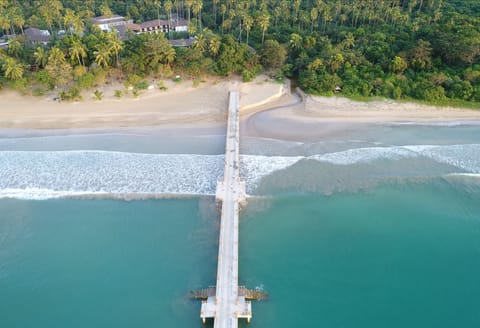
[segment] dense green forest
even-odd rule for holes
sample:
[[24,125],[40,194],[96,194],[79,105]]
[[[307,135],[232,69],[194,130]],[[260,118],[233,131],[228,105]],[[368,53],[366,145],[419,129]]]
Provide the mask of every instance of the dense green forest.
[[[8,47],[0,51],[0,84],[38,94],[42,94],[57,87],[64,91],[63,95],[78,94],[79,90],[91,88],[111,78],[119,78],[136,86],[146,77],[168,78],[180,74],[196,80],[207,74],[228,75],[239,72],[246,81],[264,71],[278,78],[285,76],[292,78],[307,92],[319,94],[332,94],[336,87],[341,87],[342,94],[349,96],[379,96],[398,99],[417,99],[432,102],[451,100],[480,102],[480,2],[476,0],[235,0],[23,0],[0,0],[0,34],[10,35]],[[134,35],[122,42],[115,32],[106,33],[94,28],[90,22],[92,16],[120,14],[137,22],[153,19],[183,18],[189,22],[188,35],[195,38],[191,47],[172,47],[168,40],[179,35],[148,34]],[[30,44],[23,35],[24,29],[30,26],[49,30],[54,38],[47,47]],[[61,37],[57,31],[65,31]]]

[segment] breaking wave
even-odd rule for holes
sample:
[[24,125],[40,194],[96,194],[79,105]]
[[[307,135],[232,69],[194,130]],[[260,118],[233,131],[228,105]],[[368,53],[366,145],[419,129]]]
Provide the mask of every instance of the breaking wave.
[[[223,174],[224,155],[162,154],[147,154],[101,151],[0,151],[0,198],[46,199],[51,198],[88,196],[93,197],[150,198],[162,195],[215,195],[216,182]],[[278,178],[280,172],[299,165],[305,166],[310,161],[335,167],[347,167],[351,172],[360,165],[369,167],[369,175],[373,177],[380,166],[385,171],[393,162],[422,163],[422,169],[428,171],[430,167],[440,164],[452,168],[443,172],[445,175],[454,173],[477,179],[480,172],[480,144],[474,144],[441,146],[423,145],[356,148],[338,152],[327,153],[310,156],[273,156],[241,155],[241,174],[246,181],[248,194],[254,194],[263,179],[275,173]],[[330,167],[328,174],[330,179],[336,174]],[[437,169],[434,174],[439,174]]]

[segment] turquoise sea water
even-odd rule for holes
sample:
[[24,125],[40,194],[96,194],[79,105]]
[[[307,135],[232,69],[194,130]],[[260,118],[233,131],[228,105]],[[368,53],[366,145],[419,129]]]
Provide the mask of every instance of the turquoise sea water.
[[[269,292],[270,300],[253,304],[254,317],[250,327],[476,327],[480,325],[480,182],[480,127],[467,125],[434,127],[408,125],[363,127],[346,131],[343,135],[307,143],[245,137],[242,146],[245,179],[249,182],[252,197],[241,215],[240,246],[240,282],[252,288],[259,287]],[[211,193],[216,179],[221,173],[223,136],[206,132],[198,136],[194,146],[189,146],[185,139],[173,139],[153,144],[150,131],[120,134],[33,136],[8,136],[0,140],[0,309],[1,327],[202,327],[199,317],[200,304],[188,298],[188,291],[212,285],[216,278],[219,214]],[[172,194],[194,194],[186,198],[158,198]],[[55,198],[64,195],[74,198]]]
[[215,281],[216,241],[218,229],[215,213],[206,200],[192,199],[130,202],[111,200],[48,200],[40,201],[18,200],[0,200],[0,309],[1,327],[181,327],[198,326],[198,304],[187,299],[188,291]]

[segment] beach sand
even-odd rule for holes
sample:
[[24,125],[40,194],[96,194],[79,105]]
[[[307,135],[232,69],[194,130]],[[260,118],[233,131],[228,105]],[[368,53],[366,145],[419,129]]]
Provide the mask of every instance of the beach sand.
[[480,111],[450,108],[440,108],[412,103],[399,103],[391,100],[367,102],[358,102],[339,97],[331,97],[301,96],[290,93],[289,83],[283,85],[270,80],[262,75],[252,82],[244,84],[237,79],[219,80],[208,79],[195,88],[190,80],[179,83],[165,82],[169,90],[161,91],[156,88],[146,91],[137,98],[126,96],[119,98],[113,96],[115,89],[123,86],[110,86],[104,89],[105,98],[101,100],[93,100],[93,91],[80,102],[58,102],[53,100],[53,96],[45,97],[22,96],[15,92],[5,90],[0,93],[0,128],[35,129],[113,128],[118,127],[169,126],[219,126],[225,123],[229,90],[239,90],[241,99],[242,130],[246,135],[286,139],[295,139],[303,137],[320,136],[347,124],[359,123],[406,122],[434,122],[475,121],[480,123]]
[[416,103],[398,102],[391,100],[386,100],[366,102],[354,101],[341,97],[323,97],[306,95],[301,92],[298,94],[287,94],[274,100],[268,104],[264,104],[253,110],[251,115],[244,117],[243,134],[249,136],[289,140],[304,141],[342,133],[359,125],[372,124],[448,124],[480,124],[480,110],[474,110],[445,107],[435,107]]

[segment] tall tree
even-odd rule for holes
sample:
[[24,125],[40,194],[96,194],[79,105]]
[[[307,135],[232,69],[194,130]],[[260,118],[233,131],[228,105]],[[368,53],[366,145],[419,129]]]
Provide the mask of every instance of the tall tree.
[[105,68],[108,67],[111,59],[112,54],[111,49],[108,44],[108,43],[104,42],[100,42],[96,47],[96,49],[94,52],[95,59],[95,63],[101,67]]
[[8,79],[12,80],[16,80],[22,78],[24,73],[24,68],[22,64],[13,58],[9,57],[7,57],[2,65],[2,69],[4,70],[4,76]]
[[259,21],[259,25],[262,31],[262,45],[264,42],[265,36],[265,32],[266,32],[269,26],[270,22],[270,17],[268,13],[269,12],[264,12],[259,16],[258,23]]
[[120,66],[119,55],[120,52],[123,48],[123,43],[119,38],[117,33],[115,32],[111,32],[107,34],[108,46],[110,50],[115,56],[116,62],[116,66],[118,67]]
[[72,59],[73,57],[77,62],[78,60],[78,64],[84,67],[84,60],[87,56],[86,48],[84,44],[80,40],[76,40],[71,44],[73,45],[69,48],[69,52]]
[[41,68],[44,68],[46,65],[48,61],[48,52],[42,47],[37,47],[34,53],[35,64]]

